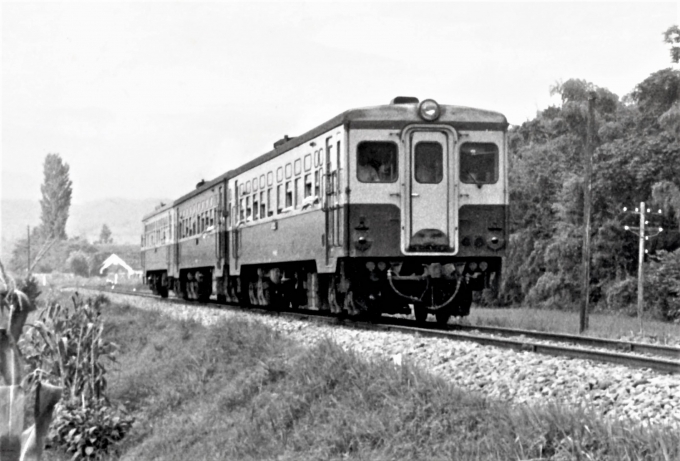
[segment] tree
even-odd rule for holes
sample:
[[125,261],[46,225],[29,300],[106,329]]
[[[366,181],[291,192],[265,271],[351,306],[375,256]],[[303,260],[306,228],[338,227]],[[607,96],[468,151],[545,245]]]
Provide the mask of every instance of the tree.
[[103,224],[100,234],[99,243],[105,244],[109,243],[113,243],[113,239],[111,237],[112,233],[107,224]]
[[39,251],[27,269],[29,275],[38,263],[48,252],[56,242],[66,240],[65,228],[71,202],[72,188],[72,183],[69,177],[69,165],[63,162],[59,154],[48,154],[45,159],[44,166],[44,181],[41,186],[42,198],[40,202],[42,211],[39,235],[42,245]]
[[676,63],[680,62],[680,29],[676,24],[668,28],[664,33],[664,42],[668,43],[671,47],[670,51],[672,62]]
[[66,222],[68,218],[72,192],[72,183],[69,177],[69,165],[63,162],[59,154],[48,154],[45,159],[44,164],[44,181],[41,186],[42,198],[40,202],[42,211],[41,218],[43,235],[47,237],[62,240],[66,240]]
[[82,251],[78,250],[71,253],[66,261],[66,265],[69,271],[76,275],[85,277],[89,276],[90,268],[87,254]]

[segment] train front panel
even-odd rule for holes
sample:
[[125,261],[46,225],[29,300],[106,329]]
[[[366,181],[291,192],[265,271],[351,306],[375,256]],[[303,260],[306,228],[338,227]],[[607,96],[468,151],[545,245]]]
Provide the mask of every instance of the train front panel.
[[394,306],[396,312],[405,304],[414,304],[421,317],[433,312],[443,319],[451,315],[467,315],[474,291],[491,297],[498,288],[507,235],[507,182],[506,121],[500,114],[453,106],[440,106],[432,100],[425,102],[437,116],[423,114],[425,104],[412,102],[384,108],[385,117],[354,122],[349,132],[348,171],[350,197],[348,209],[349,258],[343,263],[353,302],[359,304],[358,309],[371,310],[371,303]]

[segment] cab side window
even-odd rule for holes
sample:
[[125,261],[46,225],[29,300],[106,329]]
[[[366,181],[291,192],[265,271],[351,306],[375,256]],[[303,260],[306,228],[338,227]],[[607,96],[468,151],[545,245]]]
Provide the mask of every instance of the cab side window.
[[499,156],[499,150],[497,145],[493,143],[465,143],[461,146],[460,153],[460,178],[461,182],[469,184],[492,184],[498,182]]
[[357,178],[360,182],[369,183],[388,183],[397,181],[398,176],[397,146],[394,142],[374,141],[366,141],[360,143],[357,148]]

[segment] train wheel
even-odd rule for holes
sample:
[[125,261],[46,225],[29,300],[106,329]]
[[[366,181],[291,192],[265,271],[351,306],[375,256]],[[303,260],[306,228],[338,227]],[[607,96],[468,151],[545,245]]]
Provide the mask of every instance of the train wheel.
[[370,306],[369,310],[367,311],[367,315],[369,322],[374,323],[378,323],[381,321],[382,317],[382,313],[378,305],[373,305],[375,306]]
[[435,313],[436,321],[439,326],[443,326],[447,325],[450,317],[450,313],[449,311],[442,308]]
[[354,293],[350,288],[346,294],[344,300],[344,308],[350,316],[355,316],[359,315],[359,310],[354,301]]
[[245,288],[246,281],[242,279],[243,275],[238,277],[236,277],[235,292],[237,300],[240,305],[246,306],[250,305],[250,300],[248,292]]
[[258,301],[260,305],[267,306],[271,304],[271,292],[270,283],[266,280],[259,280],[257,283],[257,295]]
[[259,305],[259,301],[257,295],[257,287],[255,282],[252,282],[248,284],[248,290],[249,300],[251,305]]
[[331,277],[328,284],[328,289],[327,293],[328,301],[330,307],[331,313],[336,314],[341,314],[343,309],[341,306],[338,296],[338,294],[335,277]]
[[415,319],[417,323],[426,323],[428,315],[429,312],[428,312],[427,308],[423,306],[418,304],[414,304],[413,310],[414,312]]
[[233,303],[239,303],[237,288],[238,281],[238,277],[229,277],[227,283],[227,301]]

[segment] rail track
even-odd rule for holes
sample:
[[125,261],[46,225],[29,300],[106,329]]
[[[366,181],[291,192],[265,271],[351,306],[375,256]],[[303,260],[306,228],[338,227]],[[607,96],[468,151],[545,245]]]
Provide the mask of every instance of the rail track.
[[417,324],[414,320],[394,317],[382,317],[379,323],[362,320],[339,317],[324,311],[299,310],[252,307],[245,308],[234,304],[219,304],[215,302],[201,303],[175,298],[161,298],[150,293],[100,289],[101,292],[147,297],[170,303],[192,304],[208,308],[222,308],[271,315],[277,315],[342,325],[355,328],[388,331],[397,331],[424,336],[471,342],[519,351],[526,351],[554,356],[583,359],[616,364],[634,368],[647,368],[663,373],[680,374],[680,348],[676,347],[606,339],[591,337],[495,327],[449,324],[445,329],[435,323],[427,324]]

